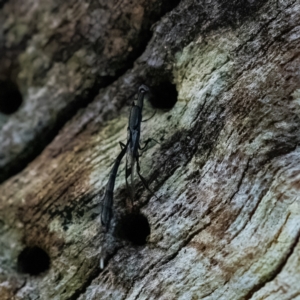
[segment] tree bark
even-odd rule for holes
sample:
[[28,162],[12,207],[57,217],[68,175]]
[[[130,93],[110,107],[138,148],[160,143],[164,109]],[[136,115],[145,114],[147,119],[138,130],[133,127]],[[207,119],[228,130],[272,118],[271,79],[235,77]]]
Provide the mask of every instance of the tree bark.
[[[9,0],[0,2],[2,30],[0,39],[1,57],[0,80],[15,83],[23,97],[23,103],[15,113],[0,116],[0,163],[2,183],[0,187],[0,299],[300,299],[300,149],[298,145],[300,141],[300,5],[299,1],[201,1],[183,0],[179,3],[157,1],[114,1],[110,4],[100,1],[66,1],[62,4],[57,2]],[[138,86],[143,83],[153,88],[152,104],[158,109],[156,115],[142,125],[141,139],[155,138],[160,144],[152,142],[140,158],[141,172],[156,196],[152,195],[136,177],[135,210],[133,214],[125,182],[124,162],[120,167],[114,194],[113,217],[108,233],[101,225],[99,217],[101,202],[111,167],[120,150],[119,141],[126,141],[129,110]],[[144,227],[147,219],[151,233],[142,244],[134,240]],[[146,102],[142,116],[147,119],[154,109]],[[100,257],[104,257],[104,270],[99,267]]]

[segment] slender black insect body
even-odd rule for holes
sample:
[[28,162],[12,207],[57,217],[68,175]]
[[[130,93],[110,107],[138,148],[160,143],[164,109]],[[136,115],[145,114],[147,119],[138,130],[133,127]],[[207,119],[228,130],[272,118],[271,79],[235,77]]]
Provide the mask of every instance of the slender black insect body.
[[[138,154],[141,127],[142,115],[143,104],[145,95],[149,94],[149,88],[143,84],[139,89],[138,96],[137,104],[136,105],[133,103],[130,113],[128,125],[128,134],[127,141],[126,145],[120,143],[122,149],[115,161],[109,176],[108,182],[106,186],[105,193],[102,201],[101,222],[104,227],[108,230],[110,222],[112,217],[113,211],[113,199],[114,187],[118,169],[121,161],[127,151],[126,168],[126,179],[127,189],[130,190],[130,196],[133,204],[134,194],[134,188],[133,184],[134,176],[134,170],[135,162],[137,162],[138,169],[138,173],[140,177],[139,170],[140,169],[138,160],[139,152]],[[131,172],[131,190],[129,187],[127,179]],[[142,178],[143,182],[145,180]]]
[[113,211],[112,213],[113,203],[113,197],[114,187],[118,169],[121,161],[125,154],[126,154],[128,143],[125,145],[121,144],[122,149],[120,153],[116,159],[110,173],[108,182],[106,186],[105,193],[102,202],[101,222],[104,227],[105,227],[107,231],[109,229],[109,225],[112,217]]
[[[128,140],[129,144],[127,149],[126,166],[126,180],[127,190],[129,190],[131,201],[133,206],[134,198],[134,176],[135,164],[137,161],[137,168],[138,174],[144,184],[144,178],[141,178],[140,171],[139,163],[138,158],[139,160],[139,155],[138,151],[140,148],[140,137],[142,117],[142,112],[144,100],[149,97],[149,92],[150,94],[149,88],[145,85],[141,85],[138,90],[138,94],[137,105],[133,102],[130,114],[128,128]],[[130,174],[130,188],[127,180]]]
[[[150,94],[149,88],[145,85],[140,85],[138,92],[138,98],[136,104],[133,102],[129,117],[127,142],[126,145],[120,143],[122,149],[115,161],[109,176],[108,182],[106,186],[105,193],[102,201],[101,222],[104,227],[108,231],[113,212],[113,196],[116,177],[119,166],[122,159],[126,153],[126,185],[129,192],[133,207],[134,199],[134,174],[135,164],[136,162],[137,172],[144,186],[154,195],[152,191],[150,190],[146,181],[140,173],[139,154],[140,144],[140,138],[143,106],[144,100],[148,98]],[[100,268],[104,269],[104,252],[101,246],[100,249]],[[148,139],[145,143],[144,149],[151,139]],[[130,175],[130,187],[127,179]]]

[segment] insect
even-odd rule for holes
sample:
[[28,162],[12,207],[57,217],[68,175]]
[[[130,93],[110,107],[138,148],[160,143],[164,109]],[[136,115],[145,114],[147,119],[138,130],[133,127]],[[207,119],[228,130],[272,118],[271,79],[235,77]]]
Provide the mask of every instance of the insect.
[[[140,172],[139,156],[139,150],[143,150],[152,139],[146,140],[143,148],[140,147],[140,137],[142,117],[142,112],[144,99],[149,97],[150,91],[146,85],[141,85],[138,90],[138,94],[137,105],[133,102],[130,113],[127,132],[128,131],[126,144],[120,143],[121,151],[117,157],[110,172],[104,195],[102,201],[101,222],[104,227],[108,231],[113,212],[113,196],[116,177],[118,169],[122,159],[126,155],[126,165],[125,172],[127,191],[128,189],[133,207],[134,199],[134,168],[136,162],[137,172],[144,186],[153,194],[154,194],[149,188],[146,181]],[[104,259],[102,246],[100,249],[100,268],[104,269]],[[127,179],[130,175],[130,187]]]
[[[145,178],[140,174],[139,153],[138,149],[143,150],[152,139],[146,140],[143,148],[140,147],[140,136],[142,117],[142,113],[144,98],[149,96],[149,88],[145,85],[140,85],[138,93],[137,105],[133,102],[129,117],[127,141],[126,144],[120,143],[122,149],[115,161],[109,176],[102,202],[101,221],[102,224],[108,231],[111,218],[112,218],[113,196],[115,182],[118,169],[122,159],[126,155],[126,165],[125,172],[127,189],[129,192],[133,207],[134,197],[134,176],[135,162],[137,166],[137,172],[144,186],[153,194],[153,193],[149,188]],[[128,182],[128,178],[130,175],[130,185]]]
[[[128,145],[126,159],[126,185],[130,195],[131,201],[133,207],[134,197],[134,178],[135,162],[137,166],[137,172],[144,186],[151,192],[145,179],[140,173],[139,154],[139,149],[143,150],[152,139],[148,139],[145,143],[143,148],[140,147],[140,136],[142,117],[142,112],[144,100],[149,98],[150,92],[149,88],[145,85],[141,85],[138,90],[138,94],[137,105],[133,102],[129,117],[128,132],[127,141]],[[130,175],[130,184],[129,186],[128,179]]]

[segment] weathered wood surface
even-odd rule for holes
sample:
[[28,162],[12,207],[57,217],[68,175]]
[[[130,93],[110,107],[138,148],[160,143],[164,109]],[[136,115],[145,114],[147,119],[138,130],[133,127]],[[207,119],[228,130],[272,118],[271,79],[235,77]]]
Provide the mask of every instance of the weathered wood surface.
[[94,99],[100,88],[106,86],[115,80],[130,67],[143,50],[151,36],[150,27],[171,6],[168,1],[153,0],[149,1],[79,1],[75,0],[59,1],[36,1],[10,0],[0,9],[0,80],[11,80],[18,84],[24,98],[24,103],[18,112],[8,118],[0,114],[0,182],[19,170],[33,157],[37,155],[54,136],[62,125],[81,107],[85,106]]
[[[79,111],[62,129],[53,141],[21,172],[0,185],[0,299],[300,299],[300,198],[299,194],[300,184],[300,54],[300,1],[237,1],[229,4],[221,1],[190,1],[186,0],[162,17],[153,27],[153,35],[143,53],[127,71],[100,92],[87,107]],[[178,101],[170,111],[159,111],[152,119],[142,125],[142,138],[154,137],[162,142],[154,145],[141,156],[142,171],[159,199],[153,197],[139,185],[136,204],[147,218],[152,230],[146,245],[136,246],[115,234],[121,219],[129,213],[123,164],[117,181],[114,207],[115,213],[111,230],[104,234],[99,221],[99,206],[111,165],[119,150],[118,142],[125,140],[130,97],[141,82],[154,86],[172,80],[178,92]],[[36,277],[17,272],[17,258],[25,246],[40,246],[49,254],[51,261],[50,269]],[[100,245],[105,251],[105,267],[103,271],[99,269]],[[44,114],[43,107],[51,99],[46,97],[43,104],[35,110]],[[79,85],[84,85],[84,75],[80,75]],[[146,107],[144,115],[151,115],[151,109]],[[58,87],[63,87],[66,83],[58,81]],[[61,62],[62,69],[66,67],[66,62]],[[12,125],[10,134],[16,134]],[[12,2],[8,0],[2,10]]]

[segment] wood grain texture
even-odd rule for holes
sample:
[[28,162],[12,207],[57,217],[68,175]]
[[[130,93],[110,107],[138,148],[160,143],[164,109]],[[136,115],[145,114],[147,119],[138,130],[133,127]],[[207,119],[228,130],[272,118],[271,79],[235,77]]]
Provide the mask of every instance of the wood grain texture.
[[102,88],[113,82],[133,64],[135,59],[140,55],[151,36],[150,27],[171,6],[168,1],[74,1],[32,1],[12,0],[6,3],[0,11],[1,30],[0,35],[0,80],[11,80],[17,84],[23,95],[24,101],[18,112],[10,116],[0,115],[0,141],[1,145],[0,160],[0,181],[4,180],[21,169],[38,154],[55,136],[59,130],[80,108],[88,105]]
[[[299,31],[300,5],[298,1],[236,1],[231,4],[221,1],[188,1],[183,1],[153,25],[153,35],[143,53],[127,71],[106,87],[101,89],[93,101],[69,120],[52,142],[20,173],[0,185],[0,299],[287,299],[300,299],[299,275],[300,199],[300,80]],[[100,226],[99,208],[110,167],[120,150],[118,142],[126,140],[130,96],[142,82],[154,87],[164,81],[173,81],[178,92],[178,101],[170,111],[159,110],[154,117],[142,125],[142,140],[153,137],[162,143],[151,146],[141,157],[142,172],[159,198],[155,198],[137,182],[136,205],[147,218],[152,230],[145,246],[136,246],[118,235],[118,227],[130,212],[123,163],[117,178],[112,226],[107,234]],[[18,255],[27,246],[37,245],[46,251],[51,259],[50,269],[38,277],[18,273],[16,267]],[[100,246],[105,254],[105,269],[99,269]],[[153,109],[147,104],[143,115],[150,116]]]

